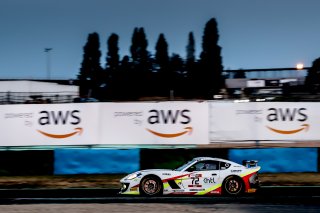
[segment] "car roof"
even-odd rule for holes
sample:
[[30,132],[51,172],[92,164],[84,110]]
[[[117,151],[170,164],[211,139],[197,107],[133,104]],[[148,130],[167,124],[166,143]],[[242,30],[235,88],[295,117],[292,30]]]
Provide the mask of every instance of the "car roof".
[[222,161],[231,163],[235,163],[221,158],[206,157],[197,157],[192,160],[198,161],[209,160]]

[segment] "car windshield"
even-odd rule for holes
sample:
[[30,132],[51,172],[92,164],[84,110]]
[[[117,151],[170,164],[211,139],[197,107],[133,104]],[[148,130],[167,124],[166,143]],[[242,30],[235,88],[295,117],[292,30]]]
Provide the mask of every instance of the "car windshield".
[[187,168],[195,162],[195,160],[192,160],[187,163],[175,169],[175,171],[181,171]]

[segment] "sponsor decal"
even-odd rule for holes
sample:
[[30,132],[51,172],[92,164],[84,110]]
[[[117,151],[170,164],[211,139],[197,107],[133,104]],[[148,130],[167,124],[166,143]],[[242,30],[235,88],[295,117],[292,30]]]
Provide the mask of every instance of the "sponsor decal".
[[267,126],[266,127],[272,131],[280,134],[294,134],[299,132],[303,130],[305,130],[307,132],[309,128],[309,124],[303,124],[300,126],[302,126],[301,128],[290,130],[285,130],[277,129]]
[[169,173],[162,173],[162,175],[168,176],[172,175]]
[[261,110],[236,110],[236,114],[238,115],[242,115],[246,114],[249,115],[253,115],[262,114],[263,111]]
[[[268,111],[267,118],[266,116],[267,121],[273,124],[275,122],[306,122],[308,118],[307,114],[306,113],[307,109],[305,108],[270,108],[266,111]],[[303,123],[299,128],[289,129],[282,129],[273,127],[269,125],[266,125],[266,128],[273,132],[280,134],[295,134],[303,131],[307,132],[310,126],[308,123]]]
[[200,177],[202,177],[202,174],[195,174],[195,176],[192,176],[190,177],[192,181],[190,186],[189,184],[188,187],[201,187],[203,186],[199,184]]
[[242,170],[231,170],[231,172],[236,172],[234,173],[241,172],[242,172]]
[[209,192],[211,194],[218,194],[222,193],[218,190],[214,190]]
[[[189,116],[190,110],[186,109],[178,110],[159,110],[153,109],[148,111],[149,115],[147,119],[147,122],[151,125],[169,124],[173,124],[188,125],[191,121],[191,117]],[[186,134],[191,135],[193,130],[193,126],[187,126],[183,130],[178,132],[168,133],[159,132],[155,130],[150,128],[146,128],[147,131],[156,136],[164,138],[172,138],[179,137]]]
[[[71,137],[76,135],[80,135],[83,133],[84,129],[80,126],[81,120],[80,114],[80,110],[53,110],[49,111],[43,110],[36,113],[32,112],[6,113],[4,117],[6,119],[10,119],[21,120],[25,126],[35,128],[32,130],[46,137],[57,139],[62,139]],[[69,131],[63,133],[59,132],[53,133],[48,131],[45,127],[50,127],[50,131],[57,131],[55,127],[59,127],[61,130],[61,126],[66,127],[62,129],[67,129],[67,127],[71,127]]]
[[202,174],[196,174],[193,173],[188,175],[190,178],[194,177],[199,178],[197,177],[202,177]]
[[12,120],[18,120],[22,121],[25,126],[29,127],[33,126],[34,122],[33,123],[33,118],[35,117],[33,112],[19,112],[17,113],[5,113],[4,115],[4,119],[10,120],[14,119]]
[[202,185],[189,185],[187,186],[191,188],[196,187],[202,187]]
[[190,191],[204,191],[204,189],[190,189]]
[[204,178],[203,181],[205,183],[215,183],[214,178]]
[[75,131],[70,133],[64,134],[52,134],[39,130],[37,130],[37,131],[46,136],[51,138],[60,139],[67,138],[72,136],[76,134],[77,134],[81,135],[83,131],[84,130],[80,127],[74,129]]
[[187,192],[183,191],[185,192],[173,192],[170,194],[179,195],[194,195],[197,193],[195,192]]
[[114,117],[129,117],[142,116],[143,114],[143,112],[141,111],[136,111],[138,112],[133,111],[131,112],[114,112]]
[[182,189],[174,189],[173,192],[184,192],[184,190]]
[[[41,126],[48,126],[73,125],[79,125],[81,121],[80,114],[79,116],[80,111],[78,110],[74,110],[70,111],[68,110],[66,111],[40,111],[39,114],[38,124]],[[75,127],[71,132],[62,134],[55,134],[47,132],[43,130],[37,129],[38,132],[44,136],[56,139],[62,139],[74,136],[75,135],[81,135],[83,131],[83,127]]]
[[188,127],[184,128],[186,130],[181,132],[176,133],[172,133],[170,134],[166,133],[162,133],[151,130],[147,128],[146,130],[155,135],[161,137],[168,138],[172,138],[181,136],[187,133],[189,133],[189,136],[192,132],[192,127]]

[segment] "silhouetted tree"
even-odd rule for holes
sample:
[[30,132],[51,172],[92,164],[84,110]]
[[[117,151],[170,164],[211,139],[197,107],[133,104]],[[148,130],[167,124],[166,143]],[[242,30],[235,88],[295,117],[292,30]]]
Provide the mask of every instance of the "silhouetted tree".
[[106,93],[107,98],[112,99],[118,99],[121,93],[122,87],[125,85],[121,85],[121,81],[123,77],[120,69],[119,68],[119,51],[118,42],[119,38],[117,34],[113,33],[109,36],[109,37],[107,41],[107,47],[106,68],[106,81],[107,89]]
[[143,96],[146,91],[147,93],[148,89],[148,78],[150,78],[151,67],[149,51],[148,53],[147,48],[148,44],[145,33],[143,28],[135,28],[133,34],[132,39],[132,43],[130,49],[133,66],[133,70],[134,74],[132,81],[133,81],[135,85],[134,88],[132,88],[135,92],[137,97]]
[[221,54],[221,48],[218,44],[219,34],[218,36],[217,21],[213,18],[206,23],[204,30],[204,33],[202,39],[202,51],[200,56],[201,74],[201,80],[198,84],[198,86],[203,85],[202,90],[202,94],[206,98],[211,99],[213,94],[218,93],[221,88],[224,87],[224,81],[222,77],[222,72],[223,70]]
[[320,58],[318,58],[313,61],[312,66],[308,71],[307,74],[305,81],[305,85],[309,90],[311,93],[315,93],[318,92],[320,83]]
[[171,58],[170,59],[170,70],[171,70],[170,74],[170,78],[172,82],[169,89],[171,90],[169,91],[174,91],[175,96],[182,96],[184,92],[185,86],[184,88],[186,77],[186,73],[184,67],[184,62],[180,55],[176,54],[172,54]]
[[168,49],[168,45],[166,40],[164,36],[165,35],[161,33],[159,36],[158,40],[156,44],[155,51],[156,49],[155,56],[155,61],[159,66],[159,70],[167,71],[166,70],[169,62]]
[[143,28],[135,28],[133,34],[132,39],[132,43],[130,49],[131,55],[133,62],[137,64],[141,64],[147,57],[148,54],[147,50],[148,42],[147,42],[145,33]]
[[156,73],[154,73],[154,87],[157,87],[153,89],[154,91],[158,90],[159,91],[155,93],[168,93],[172,84],[172,79],[170,79],[169,59],[168,50],[168,45],[166,40],[164,36],[165,35],[161,33],[157,41],[155,49],[155,63]]
[[100,48],[99,35],[96,33],[92,33],[88,35],[87,42],[83,48],[84,52],[83,56],[83,60],[81,64],[80,72],[78,76],[80,89],[80,97],[89,97],[100,98],[100,86],[103,81],[101,76],[102,76],[103,71],[100,64],[100,59],[101,55]]
[[186,70],[187,74],[185,83],[184,88],[184,96],[187,97],[194,97],[196,88],[195,87],[197,80],[196,71],[197,71],[196,67],[195,50],[195,40],[192,32],[190,32],[188,36],[188,43],[186,47]]
[[132,93],[131,89],[135,86],[135,82],[132,81],[133,77],[132,68],[132,64],[130,61],[130,60],[129,56],[125,55],[122,59],[120,63],[119,70],[119,74],[120,76],[118,82],[119,89],[117,86],[118,90],[118,95],[117,99],[120,100],[132,100],[134,93]]
[[109,36],[107,43],[108,47],[107,57],[106,60],[107,61],[106,68],[110,70],[114,70],[118,69],[119,65],[119,51],[118,42],[119,38],[117,34],[113,33]]
[[192,31],[188,36],[188,42],[186,48],[186,60],[183,60],[179,55],[174,54],[169,58],[168,51],[168,44],[163,33],[160,34],[155,47],[155,57],[151,56],[147,49],[148,43],[144,28],[134,28],[130,50],[131,57],[126,56],[120,61],[118,43],[119,38],[117,34],[111,34],[107,41],[108,48],[107,53],[105,70],[101,68],[100,63],[101,52],[100,54],[99,34],[95,33],[89,34],[87,42],[83,49],[84,49],[83,59],[78,77],[80,84],[80,92],[81,96],[91,96],[99,99],[104,92],[104,98],[136,100],[143,96],[165,95],[166,96],[173,90],[179,91],[180,94],[186,97],[211,99],[213,94],[217,94],[220,89],[224,87],[224,80],[222,74],[223,69],[222,65],[221,48],[218,44],[219,38],[216,19],[212,18],[206,23],[202,39],[202,51],[198,62],[195,56],[195,41]]
[[195,61],[195,40],[193,34],[193,32],[190,32],[188,36],[188,43],[186,47],[186,53],[187,51],[186,58],[187,64],[190,63],[194,63]]

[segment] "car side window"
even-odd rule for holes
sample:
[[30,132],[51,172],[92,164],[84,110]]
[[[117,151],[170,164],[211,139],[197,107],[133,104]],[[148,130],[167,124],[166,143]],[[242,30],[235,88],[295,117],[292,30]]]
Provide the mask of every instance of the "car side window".
[[214,170],[218,170],[219,168],[219,162],[215,161],[203,161],[196,163],[194,166],[194,171],[203,171]]

